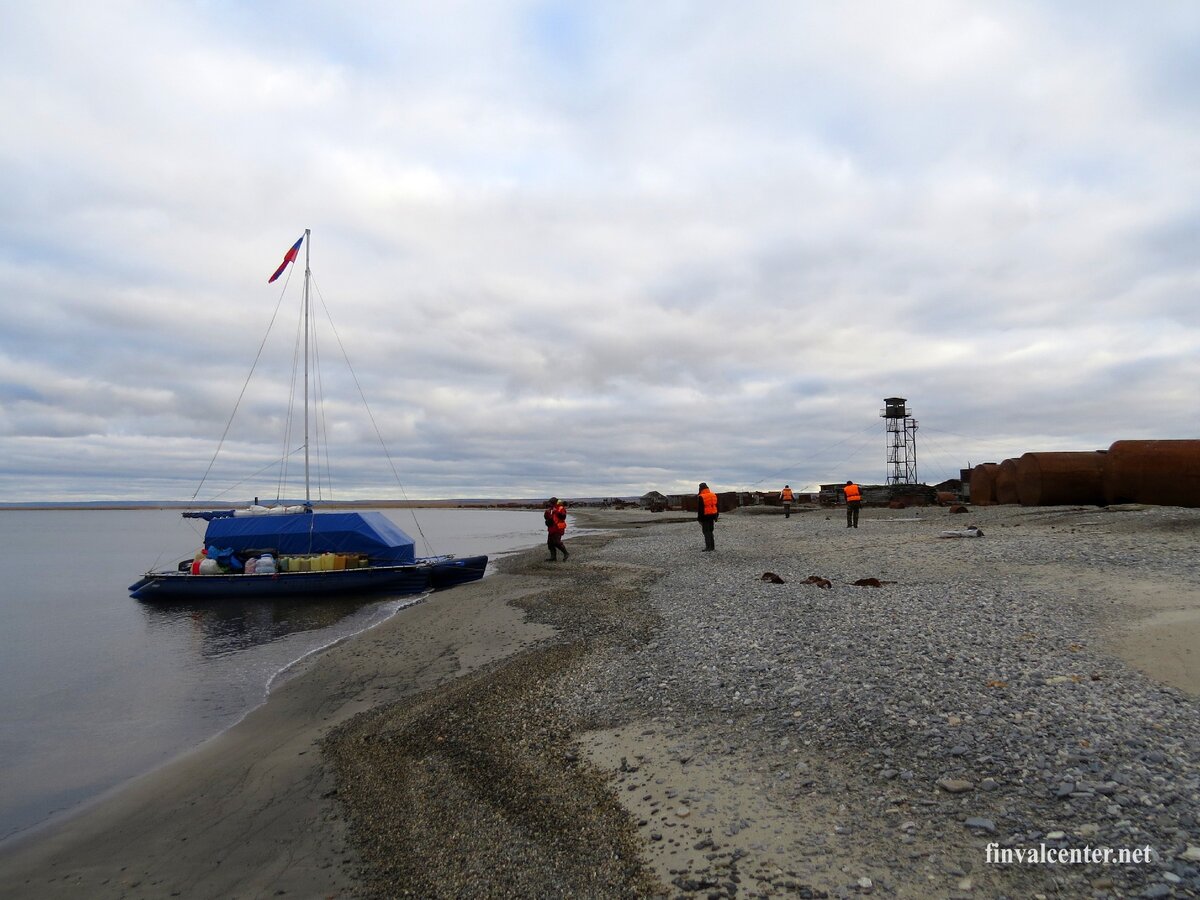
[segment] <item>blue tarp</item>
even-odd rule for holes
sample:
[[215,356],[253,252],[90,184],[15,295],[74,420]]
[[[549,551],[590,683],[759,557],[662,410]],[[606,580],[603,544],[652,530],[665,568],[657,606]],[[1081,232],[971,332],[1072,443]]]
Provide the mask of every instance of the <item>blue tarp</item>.
[[331,552],[368,554],[374,564],[404,565],[415,562],[414,541],[381,512],[320,512],[285,515],[268,515],[213,519],[208,524],[205,536],[205,544],[238,551],[255,550],[274,550],[282,554],[305,554]]
[[235,513],[233,509],[228,510],[208,511],[194,511],[181,513],[182,518],[190,518],[203,519],[207,521],[211,521],[217,518],[222,518],[233,517]]

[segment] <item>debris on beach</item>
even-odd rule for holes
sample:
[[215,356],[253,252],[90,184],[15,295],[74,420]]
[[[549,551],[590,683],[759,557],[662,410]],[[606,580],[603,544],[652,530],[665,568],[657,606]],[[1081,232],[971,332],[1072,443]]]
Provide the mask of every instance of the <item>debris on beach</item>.
[[819,588],[828,589],[832,587],[832,582],[828,579],[815,575],[811,575],[806,579],[804,583],[814,584]]
[[761,581],[776,584],[784,584],[785,580],[776,573],[767,571],[763,573],[760,578]]
[[966,538],[981,537],[985,535],[982,530],[976,526],[973,525],[961,530],[946,530],[941,532],[939,537],[944,538]]

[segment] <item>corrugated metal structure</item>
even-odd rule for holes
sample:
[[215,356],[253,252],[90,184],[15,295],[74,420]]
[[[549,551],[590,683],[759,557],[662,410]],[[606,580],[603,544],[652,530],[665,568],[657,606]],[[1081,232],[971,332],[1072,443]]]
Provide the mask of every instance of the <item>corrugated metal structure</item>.
[[1115,442],[1109,447],[1104,477],[1104,495],[1109,504],[1129,502],[1190,507],[1200,507],[1200,440],[1128,440]]
[[1103,505],[1105,501],[1104,479],[1106,451],[1079,452],[1027,452],[1017,460],[1016,484],[1019,501],[1023,506],[1078,505]]
[[973,467],[970,478],[970,499],[976,505],[1021,503],[1026,506],[1092,505],[1130,503],[1200,507],[1200,440],[1124,440],[1115,442],[1106,450],[1058,452],[1027,452],[1018,459],[1008,459],[999,464],[985,463]]
[[996,503],[995,480],[999,467],[998,463],[981,463],[972,468],[969,480],[969,495],[971,503],[975,505],[992,505]]
[[1017,484],[1017,459],[1006,459],[1000,463],[995,475],[995,499],[997,504],[1019,504],[1019,498]]

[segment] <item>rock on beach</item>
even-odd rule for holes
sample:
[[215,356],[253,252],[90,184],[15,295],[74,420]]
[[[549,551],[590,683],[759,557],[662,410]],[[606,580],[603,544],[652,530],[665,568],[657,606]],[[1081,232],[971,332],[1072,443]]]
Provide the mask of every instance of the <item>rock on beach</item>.
[[[521,605],[530,620],[554,626],[556,636],[453,687],[361,717],[328,739],[358,842],[381,851],[359,874],[380,893],[467,885],[482,896],[511,896],[510,889],[577,891],[590,896],[837,896],[866,890],[910,896],[953,894],[965,882],[976,896],[1087,893],[1100,878],[1113,896],[1151,891],[1200,892],[1194,847],[1200,838],[1200,716],[1193,682],[1170,686],[1138,670],[1155,662],[1126,641],[1148,617],[1147,590],[1174,597],[1193,612],[1181,627],[1195,627],[1200,570],[1190,550],[1200,511],[1148,508],[1121,510],[991,508],[973,511],[988,541],[941,541],[945,514],[931,509],[916,519],[873,510],[848,534],[820,514],[723,516],[717,527],[717,553],[705,554],[694,521],[656,525],[647,513],[596,514],[594,522],[613,531],[575,541],[571,567],[540,568],[531,554],[506,562],[508,571],[541,579]],[[1154,847],[1157,861],[1141,866],[1007,866],[986,864],[985,845],[1030,848],[1058,829],[1067,846]],[[438,858],[430,879],[395,862],[418,855],[414,846]],[[418,820],[435,835],[418,843],[403,820],[430,803],[437,813]],[[830,589],[815,592],[805,579],[814,570],[830,581]],[[383,803],[378,792],[395,781],[402,792]],[[862,577],[881,581],[877,591],[853,587]]]

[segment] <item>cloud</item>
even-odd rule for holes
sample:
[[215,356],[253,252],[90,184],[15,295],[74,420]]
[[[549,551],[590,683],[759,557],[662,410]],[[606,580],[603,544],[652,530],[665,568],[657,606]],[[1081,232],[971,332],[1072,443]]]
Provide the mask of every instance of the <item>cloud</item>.
[[[970,463],[1031,450],[1093,448],[1123,437],[1191,437],[1193,416],[1184,395],[1197,359],[1197,66],[1192,53],[1200,19],[1191,4],[1159,4],[1152,14],[1071,4],[1000,3],[984,7],[933,1],[902,5],[561,4],[337,5],[41,4],[9,14],[0,47],[0,245],[0,499],[190,496],[229,426],[205,491],[268,495],[298,443],[296,419],[287,434],[304,257],[274,286],[265,280],[298,234],[310,226],[323,401],[335,489],[342,496],[391,496],[401,489],[378,439],[381,435],[408,496],[586,495],[693,489],[699,479],[727,488],[884,478],[883,397],[905,395],[918,418],[918,472],[932,483]],[[253,380],[245,380],[274,315]]]

